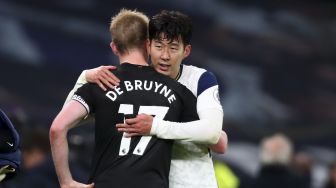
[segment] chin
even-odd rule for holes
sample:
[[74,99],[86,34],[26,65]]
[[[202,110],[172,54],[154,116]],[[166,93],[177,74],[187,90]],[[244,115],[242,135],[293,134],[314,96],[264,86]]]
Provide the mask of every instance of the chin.
[[170,76],[169,72],[163,71],[160,72],[160,73],[167,76]]
[[169,76],[169,72],[160,70],[161,69],[156,69],[157,72],[164,75]]

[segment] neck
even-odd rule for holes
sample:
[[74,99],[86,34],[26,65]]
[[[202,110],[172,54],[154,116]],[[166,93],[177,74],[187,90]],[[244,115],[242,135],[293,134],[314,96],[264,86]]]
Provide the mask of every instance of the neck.
[[181,72],[180,67],[177,72],[174,76],[173,79],[178,80],[180,78],[181,74],[180,70]]
[[142,52],[138,50],[133,50],[128,52],[127,52],[124,54],[119,56],[120,65],[121,64],[126,62],[128,63],[138,65],[148,66],[147,59],[147,55],[146,55]]

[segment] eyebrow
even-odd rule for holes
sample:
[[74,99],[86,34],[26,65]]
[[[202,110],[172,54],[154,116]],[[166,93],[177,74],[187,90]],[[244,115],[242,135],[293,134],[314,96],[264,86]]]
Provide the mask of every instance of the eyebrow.
[[[171,42],[167,44],[175,47],[178,47],[179,46],[179,42],[175,41],[171,41],[173,42]],[[155,39],[154,38],[154,43],[165,44],[161,41],[163,40]]]

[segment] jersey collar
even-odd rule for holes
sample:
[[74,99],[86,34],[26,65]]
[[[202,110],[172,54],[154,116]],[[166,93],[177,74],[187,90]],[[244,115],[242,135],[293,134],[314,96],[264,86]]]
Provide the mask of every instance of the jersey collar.
[[183,66],[181,63],[179,71],[175,79],[176,81],[179,80],[179,79],[181,76],[183,70]]

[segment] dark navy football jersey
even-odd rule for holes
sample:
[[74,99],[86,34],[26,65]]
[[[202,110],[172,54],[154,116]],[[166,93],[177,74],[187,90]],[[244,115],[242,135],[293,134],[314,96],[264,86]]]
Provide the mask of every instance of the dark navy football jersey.
[[169,188],[169,183],[168,178],[171,158],[172,140],[167,140],[159,139],[154,136],[140,136],[129,138],[123,136],[123,134],[118,132],[115,125],[122,122],[129,117],[135,116],[142,113],[152,115],[165,120],[177,122],[184,122],[198,120],[196,109],[196,98],[187,88],[168,77],[157,73],[152,67],[135,65],[123,63],[113,73],[121,80],[120,85],[114,89],[106,91],[101,90],[96,84],[86,84],[79,89],[72,98],[83,104],[89,114],[95,114],[95,148],[93,157],[91,173],[89,182],[94,182],[96,188],[104,188],[108,187],[127,188],[141,187],[152,188]]

